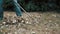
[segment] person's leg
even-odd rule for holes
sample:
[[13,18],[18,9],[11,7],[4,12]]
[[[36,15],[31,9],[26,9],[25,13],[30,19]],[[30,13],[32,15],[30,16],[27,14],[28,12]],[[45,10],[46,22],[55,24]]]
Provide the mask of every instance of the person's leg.
[[0,0],[0,20],[4,19],[3,18],[3,0]]
[[17,3],[18,3],[17,0],[13,0],[14,8],[15,11],[17,16],[22,16],[22,12],[20,7],[19,7]]

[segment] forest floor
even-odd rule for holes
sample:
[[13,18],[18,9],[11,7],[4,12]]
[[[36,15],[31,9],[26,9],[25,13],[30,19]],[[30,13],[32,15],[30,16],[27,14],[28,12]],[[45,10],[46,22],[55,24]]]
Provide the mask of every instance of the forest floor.
[[[60,34],[60,14],[55,12],[27,12],[29,15],[28,15],[27,14],[23,12],[22,18],[19,19],[19,18],[17,18],[13,16],[16,16],[15,12],[4,12],[4,19],[3,19],[3,22],[0,23],[0,34]],[[14,23],[15,21],[16,23]],[[29,16],[30,15],[30,16]]]

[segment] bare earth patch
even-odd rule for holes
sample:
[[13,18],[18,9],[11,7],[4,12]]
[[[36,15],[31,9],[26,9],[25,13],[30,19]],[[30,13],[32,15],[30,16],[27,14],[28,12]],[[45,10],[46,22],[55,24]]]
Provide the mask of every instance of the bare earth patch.
[[[55,12],[43,12],[45,13],[39,12],[26,12],[31,15],[29,16],[23,12],[23,14],[22,18],[18,18],[14,17],[17,15],[13,12],[4,12],[4,17],[3,22],[0,23],[0,34],[60,34],[60,14]],[[6,16],[7,18],[8,19],[5,18]],[[8,20],[9,20],[9,21],[8,22]],[[11,20],[11,21],[10,22],[10,20]],[[15,22],[17,23],[14,23]],[[7,25],[7,23],[8,23],[8,24]]]

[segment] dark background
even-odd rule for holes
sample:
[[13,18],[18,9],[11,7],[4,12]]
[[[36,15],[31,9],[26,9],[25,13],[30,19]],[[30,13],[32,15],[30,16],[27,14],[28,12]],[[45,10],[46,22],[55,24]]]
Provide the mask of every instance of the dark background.
[[[60,0],[18,0],[18,3],[27,11],[60,11]],[[12,10],[13,9],[13,5],[11,1],[9,0],[5,0],[4,6],[4,10]]]

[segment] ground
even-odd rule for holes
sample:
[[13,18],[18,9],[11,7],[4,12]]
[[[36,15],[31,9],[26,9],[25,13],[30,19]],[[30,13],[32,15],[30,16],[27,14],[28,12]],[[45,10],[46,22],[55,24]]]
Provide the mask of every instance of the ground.
[[[60,34],[60,14],[55,12],[27,12],[27,14],[23,12],[22,18],[19,19],[19,18],[17,18],[13,16],[16,16],[15,12],[4,12],[4,19],[3,19],[3,22],[0,23],[0,34]],[[14,23],[15,21],[16,23]],[[7,19],[6,19],[7,16]],[[29,14],[27,15],[27,14]],[[10,21],[10,20],[12,20]],[[7,24],[7,23],[9,23]],[[11,24],[10,24],[11,23]]]

